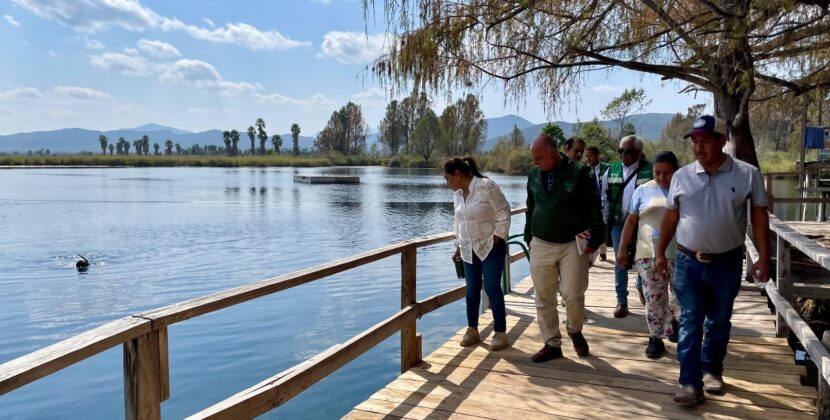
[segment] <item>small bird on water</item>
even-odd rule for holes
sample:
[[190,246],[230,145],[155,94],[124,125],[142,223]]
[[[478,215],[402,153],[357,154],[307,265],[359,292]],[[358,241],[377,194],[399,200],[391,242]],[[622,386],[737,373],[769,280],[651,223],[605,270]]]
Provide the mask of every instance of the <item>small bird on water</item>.
[[87,271],[90,265],[88,259],[83,256],[79,254],[77,254],[81,259],[76,262],[75,266],[78,271],[81,272]]

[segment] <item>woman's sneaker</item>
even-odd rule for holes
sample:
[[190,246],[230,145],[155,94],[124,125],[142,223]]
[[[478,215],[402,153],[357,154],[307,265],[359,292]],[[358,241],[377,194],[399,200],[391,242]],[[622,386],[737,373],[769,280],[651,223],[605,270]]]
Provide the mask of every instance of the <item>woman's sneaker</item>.
[[665,351],[665,347],[663,342],[660,338],[656,337],[650,336],[648,345],[645,351],[646,356],[651,359],[656,359],[661,357]]
[[495,332],[490,345],[490,351],[498,351],[508,347],[509,344],[507,336],[505,332]]
[[478,329],[474,327],[468,327],[465,334],[461,340],[459,344],[463,347],[468,347],[479,342],[480,341],[480,337]]

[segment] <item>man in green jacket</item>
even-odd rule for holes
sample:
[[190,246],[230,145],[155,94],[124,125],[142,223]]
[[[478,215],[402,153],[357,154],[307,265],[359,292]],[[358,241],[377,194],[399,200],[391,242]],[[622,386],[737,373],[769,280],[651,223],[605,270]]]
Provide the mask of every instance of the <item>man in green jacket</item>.
[[[591,177],[596,189],[598,196],[601,192],[601,180],[609,168],[609,164],[600,160],[600,150],[595,146],[589,146],[585,148],[585,162],[591,169]],[[607,247],[604,241],[599,247],[599,257],[601,261],[607,261],[606,251]]]
[[587,166],[558,152],[556,141],[548,135],[543,133],[533,141],[530,149],[535,166],[530,172],[527,187],[528,195],[524,238],[530,247],[531,275],[535,291],[538,323],[545,343],[542,349],[531,357],[534,362],[542,362],[563,357],[557,305],[557,290],[561,293],[567,313],[566,329],[578,356],[589,355],[589,347],[581,331],[584,318],[584,298],[588,285],[588,258],[604,239],[605,235],[599,200]]

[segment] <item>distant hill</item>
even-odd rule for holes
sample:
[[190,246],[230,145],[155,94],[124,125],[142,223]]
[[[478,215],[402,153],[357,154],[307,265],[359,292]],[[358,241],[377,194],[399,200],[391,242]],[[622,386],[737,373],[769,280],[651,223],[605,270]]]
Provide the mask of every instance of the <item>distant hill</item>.
[[[640,114],[629,117],[629,121],[635,126],[637,134],[647,140],[658,140],[663,129],[675,114],[667,113],[647,113],[645,114]],[[528,143],[538,136],[547,123],[543,123],[522,129],[525,139]],[[558,125],[563,131],[566,138],[572,136],[575,123],[560,121],[553,122]],[[509,134],[509,129],[508,132],[492,137],[488,137],[483,147],[483,150],[489,150],[500,138]],[[615,132],[618,130],[616,122],[609,120],[600,120],[600,124],[610,129]]]
[[[131,142],[145,135],[149,136],[151,143],[163,144],[168,139],[184,147],[189,147],[194,144],[223,146],[221,131],[216,129],[199,132],[192,132],[155,124],[146,124],[139,127],[106,131],[72,128],[5,135],[0,135],[0,152],[25,152],[29,150],[49,149],[52,153],[72,153],[84,151],[100,152],[98,136],[103,134],[109,138],[112,144],[121,136]],[[535,138],[547,123],[535,124],[517,115],[507,115],[488,119],[487,139],[482,150],[488,150],[503,136],[509,135],[514,125],[520,128],[527,142]],[[674,114],[664,113],[652,113],[632,116],[630,120],[637,129],[637,133],[647,140],[656,140]],[[299,136],[299,149],[312,149],[317,134],[311,130],[312,136]],[[558,121],[556,122],[563,130],[566,137],[572,135],[574,123]],[[377,142],[377,130],[372,128],[366,140],[367,149]],[[244,151],[249,148],[249,140],[244,130],[240,130],[241,135],[240,146]],[[292,145],[290,133],[281,134],[283,141],[283,149],[291,149]],[[616,129],[613,121],[600,121],[604,126]]]

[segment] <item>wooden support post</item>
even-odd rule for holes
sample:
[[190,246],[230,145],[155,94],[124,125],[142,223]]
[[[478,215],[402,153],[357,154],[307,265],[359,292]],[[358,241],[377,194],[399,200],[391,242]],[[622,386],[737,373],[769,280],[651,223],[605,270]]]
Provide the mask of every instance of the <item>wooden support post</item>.
[[[416,295],[416,256],[417,248],[413,245],[402,251],[401,256],[401,309],[405,308],[417,302]],[[401,372],[402,374],[421,361],[421,355],[416,332],[417,327],[417,323],[414,319],[412,322],[404,324],[401,329]]]
[[162,388],[161,382],[159,342],[159,331],[155,330],[124,343],[124,371],[125,417],[129,420],[151,420],[160,419],[161,392]]
[[168,334],[167,327],[164,327],[158,330],[159,344],[159,367],[160,389],[160,401],[166,401],[170,397],[169,374],[168,342]]
[[[792,285],[793,281],[791,276],[790,263],[790,245],[781,235],[777,235],[776,240],[776,287],[779,294],[791,303],[792,295]],[[778,337],[786,337],[789,332],[786,323],[779,310],[776,310],[776,333]]]
[[764,174],[765,182],[765,187],[768,197],[768,211],[774,214],[774,196],[772,186],[773,188],[773,175],[769,174]]
[[[830,418],[830,384],[824,379],[823,370],[821,365],[822,361],[816,361],[818,370],[818,380],[816,405],[817,419],[826,419]],[[830,349],[830,331],[824,331],[821,341],[825,348]]]

